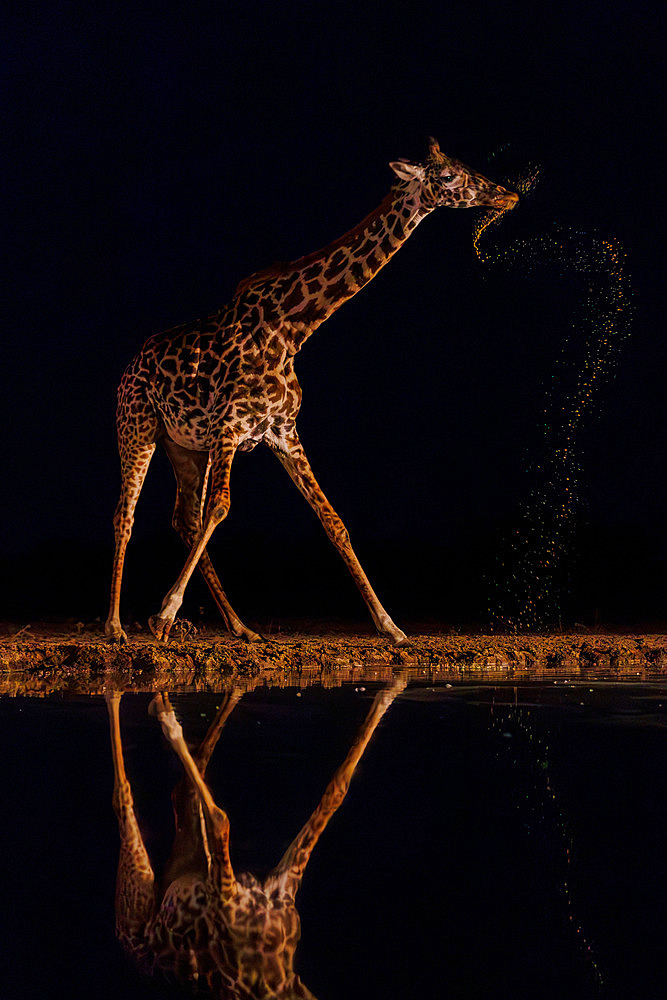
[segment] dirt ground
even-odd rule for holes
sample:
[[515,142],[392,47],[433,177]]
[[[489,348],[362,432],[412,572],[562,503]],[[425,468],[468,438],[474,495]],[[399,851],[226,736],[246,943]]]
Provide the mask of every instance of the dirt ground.
[[322,623],[301,623],[255,644],[248,644],[216,629],[206,628],[195,633],[190,626],[166,644],[157,643],[147,630],[133,630],[126,645],[107,644],[101,622],[60,624],[0,625],[0,695],[45,695],[50,693],[95,694],[113,687],[125,690],[219,690],[231,684],[254,687],[259,683],[286,685],[316,683],[333,686],[348,682],[388,680],[398,669],[406,670],[410,679],[428,681],[514,681],[579,677],[614,680],[640,681],[667,678],[667,634],[613,634],[596,632],[510,635],[457,634],[414,625],[410,631],[411,647],[397,650],[365,629]]

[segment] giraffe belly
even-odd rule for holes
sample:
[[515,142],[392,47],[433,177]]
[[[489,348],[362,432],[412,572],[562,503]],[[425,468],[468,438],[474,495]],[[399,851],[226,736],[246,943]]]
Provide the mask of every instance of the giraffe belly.
[[184,448],[194,451],[205,452],[209,451],[208,436],[203,434],[198,434],[193,431],[184,431],[182,428],[174,429],[166,427],[167,433],[170,440]]
[[152,387],[151,402],[169,438],[182,447],[198,451],[208,451],[221,436],[231,430],[237,437],[241,450],[250,450],[263,440],[269,431],[295,416],[300,404],[300,390],[295,378],[282,372],[253,372],[246,376],[234,392],[230,393],[226,385],[210,388],[207,394],[200,396],[185,390],[169,396],[163,389]]
[[171,407],[162,406],[157,408],[165,430],[169,438],[175,443],[187,449],[198,451],[208,451],[210,446],[210,415],[198,410],[184,410],[177,414],[172,411]]

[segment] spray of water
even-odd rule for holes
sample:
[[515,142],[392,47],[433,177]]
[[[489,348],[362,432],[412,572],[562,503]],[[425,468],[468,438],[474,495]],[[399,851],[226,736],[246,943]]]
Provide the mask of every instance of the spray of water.
[[[572,228],[555,225],[543,232],[503,244],[485,239],[486,251],[480,247],[480,238],[499,223],[504,212],[490,211],[476,221],[472,241],[482,264],[522,273],[527,279],[579,275],[586,290],[573,314],[552,371],[547,374],[543,406],[538,418],[540,445],[525,459],[526,489],[512,528],[501,541],[494,571],[490,574],[489,615],[492,626],[516,632],[542,629],[562,622],[575,552],[575,527],[584,489],[582,458],[582,432],[602,407],[601,390],[613,376],[624,342],[629,335],[632,312],[632,290],[624,253],[618,241]],[[507,185],[525,196],[533,191],[539,178],[539,168],[531,166],[521,176],[507,179]]]
[[496,737],[496,760],[512,771],[512,789],[528,852],[538,859],[543,871],[552,873],[556,899],[560,902],[556,908],[569,931],[569,936],[589,970],[596,995],[607,995],[606,976],[578,910],[576,894],[572,887],[576,883],[574,837],[552,773],[551,751],[548,732],[535,724],[535,718],[531,711],[517,704],[497,702],[494,694],[489,729]]

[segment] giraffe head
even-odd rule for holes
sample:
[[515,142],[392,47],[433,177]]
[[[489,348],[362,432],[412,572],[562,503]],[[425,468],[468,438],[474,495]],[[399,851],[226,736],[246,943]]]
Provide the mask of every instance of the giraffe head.
[[429,142],[429,154],[425,163],[418,164],[403,160],[392,162],[390,166],[401,180],[411,182],[418,181],[420,200],[424,208],[429,209],[440,207],[460,208],[483,207],[505,210],[513,208],[518,201],[518,195],[491,181],[459,161],[446,156],[441,152],[438,142],[431,138]]

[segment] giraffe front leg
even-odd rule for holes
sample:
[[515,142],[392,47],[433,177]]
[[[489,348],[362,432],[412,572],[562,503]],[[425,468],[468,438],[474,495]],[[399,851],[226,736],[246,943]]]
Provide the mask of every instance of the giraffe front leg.
[[[236,882],[229,854],[229,820],[226,812],[216,804],[184,739],[182,728],[175,715],[167,695],[157,694],[149,706],[149,712],[157,716],[165,736],[182,763],[186,776],[201,804],[211,858],[209,875],[224,901],[230,898],[236,890]],[[217,736],[228,714],[223,712]]]
[[394,646],[401,647],[410,645],[408,638],[402,630],[397,627],[385,610],[376,595],[354,552],[345,526],[324,494],[316,480],[295,429],[288,438],[273,449],[295,484],[318,516],[329,538],[345,562],[368,608],[379,633],[389,639]]
[[[194,543],[197,532],[202,529],[202,510],[208,476],[209,452],[197,452],[185,448],[165,438],[162,442],[173,467],[177,483],[177,493],[172,524],[189,550]],[[198,566],[227,628],[232,634],[249,642],[264,641],[262,637],[244,624],[237,615],[227,598],[207,551],[203,550],[199,560]]]
[[272,873],[294,896],[298,890],[307,864],[312,852],[329,821],[345,798],[355,771],[380,721],[395,699],[407,686],[406,673],[399,673],[390,686],[378,692],[349,752],[329,783],[318,805],[308,821],[288,848],[283,857]]
[[[172,791],[172,800],[175,824],[175,837],[170,857],[165,866],[162,884],[167,885],[182,874],[198,869],[205,870],[210,862],[210,855],[201,824],[201,811],[198,792],[185,774]],[[242,691],[236,687],[226,695],[198,749],[190,754],[202,778],[205,779],[206,768],[226,722],[242,695]],[[170,711],[167,696],[158,696],[152,703],[150,710],[162,721],[159,714]]]
[[193,572],[203,554],[215,528],[227,515],[230,502],[229,483],[231,466],[237,445],[236,439],[225,438],[211,449],[211,473],[212,485],[203,526],[195,534],[191,549],[183,569],[176,582],[164,599],[159,614],[149,618],[149,626],[155,637],[160,641],[168,641],[171,628],[182,603],[186,587]]

